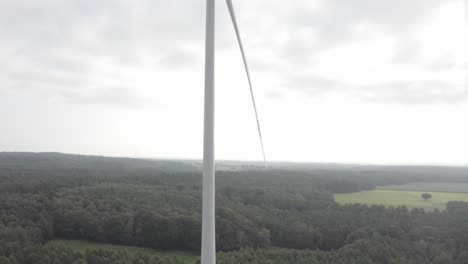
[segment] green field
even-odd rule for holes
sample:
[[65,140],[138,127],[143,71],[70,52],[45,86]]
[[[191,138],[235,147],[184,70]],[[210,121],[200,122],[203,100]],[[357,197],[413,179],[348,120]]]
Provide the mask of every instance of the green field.
[[468,193],[468,183],[462,183],[440,182],[417,182],[413,183],[410,183],[402,185],[391,185],[381,186],[376,189],[383,190],[396,190],[413,191],[436,192],[464,193]]
[[127,251],[128,254],[135,254],[139,252],[147,254],[167,257],[174,256],[185,263],[190,264],[195,264],[198,258],[195,254],[189,252],[177,251],[161,251],[147,248],[126,246],[98,243],[91,242],[78,240],[60,240],[58,239],[50,241],[47,245],[62,245],[70,248],[75,251],[83,252],[87,250],[100,249],[118,251]]
[[429,210],[432,210],[436,208],[441,210],[446,208],[446,204],[450,201],[464,201],[468,202],[468,193],[431,192],[433,197],[427,201],[424,201],[421,197],[422,191],[410,191],[388,190],[376,190],[372,191],[366,191],[354,193],[336,194],[334,195],[335,201],[341,204],[351,204],[355,203],[372,205],[397,206],[406,206],[410,208],[421,208]]

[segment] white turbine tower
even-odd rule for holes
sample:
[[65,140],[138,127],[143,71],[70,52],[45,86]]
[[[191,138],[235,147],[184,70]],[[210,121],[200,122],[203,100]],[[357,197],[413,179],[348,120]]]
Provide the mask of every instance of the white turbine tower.
[[[215,223],[215,173],[214,150],[214,112],[215,108],[214,83],[215,40],[215,0],[207,0],[206,19],[205,61],[205,90],[204,113],[204,139],[203,162],[203,181],[202,216],[202,231],[201,264],[216,264],[216,246]],[[254,109],[264,162],[266,168],[266,160],[259,119],[253,91],[251,79],[247,62],[238,27],[234,10],[231,0],[226,0],[242,56],[247,77]]]

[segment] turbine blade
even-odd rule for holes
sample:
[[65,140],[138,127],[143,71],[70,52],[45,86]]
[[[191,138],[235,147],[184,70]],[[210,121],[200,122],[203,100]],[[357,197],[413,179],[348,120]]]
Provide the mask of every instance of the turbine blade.
[[253,88],[251,78],[247,61],[238,25],[234,9],[232,2],[232,0],[226,0],[226,1],[230,15],[234,28],[238,42],[239,47],[241,52],[245,70],[246,72],[247,77],[251,95],[251,97],[255,114],[257,125],[259,137],[260,140],[265,167],[267,167],[266,157],[264,147],[262,136],[260,123],[256,104]]

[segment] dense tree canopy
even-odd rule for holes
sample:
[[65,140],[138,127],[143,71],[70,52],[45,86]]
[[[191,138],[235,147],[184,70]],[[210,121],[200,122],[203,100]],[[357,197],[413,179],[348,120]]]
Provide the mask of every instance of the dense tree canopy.
[[[382,206],[338,205],[333,201],[333,193],[373,189],[377,185],[388,183],[392,184],[425,179],[420,171],[406,170],[408,176],[404,177],[403,169],[397,167],[392,178],[392,171],[385,168],[381,171],[333,169],[302,169],[278,168],[265,171],[254,168],[218,171],[217,184],[217,245],[219,252],[219,263],[390,263],[468,263],[468,204],[461,202],[450,202],[445,211],[426,212],[420,209],[386,208]],[[130,255],[125,253],[101,250],[75,252],[69,248],[46,245],[53,238],[86,240],[167,250],[186,250],[198,253],[200,249],[201,205],[201,175],[197,164],[188,163],[73,156],[54,154],[0,154],[0,264],[35,263],[179,263],[177,259],[152,257],[144,254]],[[444,180],[461,181],[466,180],[459,171],[447,169],[449,175]],[[429,174],[426,179],[433,181],[438,178]]]

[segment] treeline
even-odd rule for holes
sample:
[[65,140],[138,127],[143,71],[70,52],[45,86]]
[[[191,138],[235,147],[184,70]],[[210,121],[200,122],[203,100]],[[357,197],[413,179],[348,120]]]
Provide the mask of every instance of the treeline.
[[383,237],[375,237],[372,239],[360,239],[335,251],[298,250],[288,249],[245,249],[238,251],[218,254],[217,263],[222,264],[234,264],[239,263],[262,264],[266,263],[271,264],[357,264],[380,264],[384,263],[389,264],[464,264],[468,263],[468,251],[464,251],[457,255],[453,256],[445,251],[447,249],[434,247],[426,242],[409,242]]
[[182,264],[184,263],[174,257],[169,257],[149,256],[148,254],[138,253],[131,255],[124,251],[100,250],[88,250],[84,252],[77,252],[63,246],[47,246],[39,247],[35,246],[25,247],[20,247],[14,248],[14,253],[7,255],[0,256],[0,264],[107,264],[111,263],[120,264]]
[[[413,263],[446,263],[453,264],[468,263],[468,203],[450,202],[446,210],[429,212],[417,209],[397,208],[386,208],[382,206],[338,205],[333,200],[333,192],[350,192],[371,189],[382,182],[402,183],[401,176],[390,179],[362,171],[348,176],[328,170],[318,171],[276,170],[220,171],[217,180],[217,245],[219,252],[219,263]],[[129,160],[94,160],[87,156],[84,162],[74,155],[65,165],[55,166],[63,157],[55,153],[49,161],[43,156],[37,161],[27,155],[27,162],[21,163],[18,158],[11,158],[4,162],[0,158],[0,263],[178,263],[173,259],[158,259],[144,254],[134,255],[102,250],[81,253],[62,247],[49,247],[46,242],[55,238],[76,239],[168,250],[186,250],[198,253],[200,249],[201,223],[201,173],[195,168],[191,170],[184,165],[180,171],[175,164],[156,166],[140,161],[134,164]]]

